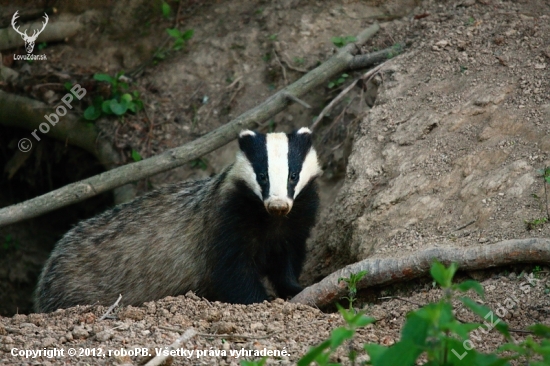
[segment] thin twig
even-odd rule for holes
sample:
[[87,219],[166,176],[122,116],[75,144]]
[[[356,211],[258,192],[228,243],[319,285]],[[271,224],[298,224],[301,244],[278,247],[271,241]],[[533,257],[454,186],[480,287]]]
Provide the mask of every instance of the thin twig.
[[419,307],[422,307],[426,305],[424,303],[424,305],[407,299],[396,296],[387,296],[383,297],[379,297],[378,299],[382,300],[387,299],[395,299],[413,304]]
[[458,231],[463,229],[467,227],[476,222],[476,219],[473,220],[459,227],[452,231]]
[[186,342],[192,338],[197,334],[193,328],[189,328],[178,338],[169,346],[164,349],[169,352],[164,352],[160,355],[158,355],[149,361],[145,366],[157,366],[163,364],[169,356],[170,352],[169,351],[179,348],[182,344],[182,343]]
[[106,312],[99,320],[99,321],[103,320],[112,312],[115,307],[117,307],[122,298],[122,297],[121,293],[118,298],[114,304],[110,306],[108,310]]
[[286,53],[283,53],[283,57],[284,56],[283,60],[287,65],[288,68],[295,71],[303,73],[305,73],[309,72],[308,70],[297,67],[292,65],[292,64],[289,57]]
[[312,108],[309,104],[293,95],[289,93],[284,93],[285,97],[303,106],[308,109],[310,109]]
[[364,79],[369,78],[379,71],[380,69],[385,63],[383,63],[370,70],[361,77],[356,79],[347,87],[335,98],[325,107],[311,126],[311,130],[314,130],[326,113],[338,102],[353,88],[360,79]]
[[285,86],[288,85],[288,81],[286,73],[286,69],[281,62],[275,49],[273,49],[273,52],[275,56],[275,58],[277,62],[280,66],[282,70],[283,74],[284,82],[285,82]]

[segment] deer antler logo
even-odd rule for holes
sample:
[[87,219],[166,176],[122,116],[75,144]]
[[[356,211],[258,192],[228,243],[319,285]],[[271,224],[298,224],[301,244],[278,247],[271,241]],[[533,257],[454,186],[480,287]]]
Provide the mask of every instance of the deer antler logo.
[[17,10],[12,18],[11,24],[13,28],[17,33],[21,35],[25,43],[25,46],[27,53],[31,53],[34,48],[35,42],[40,33],[44,30],[48,22],[48,17],[46,13],[44,17],[46,22],[43,22],[43,26],[41,30],[33,30],[32,36],[29,36],[26,34],[27,30],[26,28],[24,32],[19,31],[19,25],[16,29],[16,23],[15,25],[16,20],[19,16]]

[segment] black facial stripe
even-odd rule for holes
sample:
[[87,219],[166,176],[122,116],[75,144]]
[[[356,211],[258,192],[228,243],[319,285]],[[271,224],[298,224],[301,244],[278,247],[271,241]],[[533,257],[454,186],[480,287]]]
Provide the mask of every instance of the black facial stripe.
[[[256,179],[262,190],[262,195],[265,200],[269,194],[268,162],[266,139],[265,135],[255,132],[254,136],[247,134],[239,138],[239,146],[250,162],[256,175]],[[262,180],[261,175],[265,174],[266,179]]]
[[[303,163],[308,153],[312,146],[311,134],[307,133],[303,133],[299,134],[295,131],[288,135],[289,145],[288,155],[289,173],[287,191],[290,198],[294,198],[295,187],[298,182],[300,173],[302,169]],[[292,181],[291,177],[293,173],[296,174],[296,179]]]

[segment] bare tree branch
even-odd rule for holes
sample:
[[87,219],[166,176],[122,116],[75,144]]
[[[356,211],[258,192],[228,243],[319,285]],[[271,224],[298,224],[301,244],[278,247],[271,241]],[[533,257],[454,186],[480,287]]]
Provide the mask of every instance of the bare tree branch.
[[349,278],[350,274],[366,270],[366,275],[357,285],[357,289],[363,289],[377,285],[385,285],[396,282],[410,280],[428,274],[433,260],[436,259],[445,264],[456,262],[461,270],[474,270],[520,263],[548,263],[550,259],[550,239],[535,238],[502,241],[496,244],[464,248],[460,247],[430,248],[399,258],[369,258],[347,266],[329,275],[319,282],[306,288],[289,301],[295,303],[301,303],[319,307],[325,306],[337,301],[348,293],[345,281],[339,281],[340,278]]
[[[54,191],[21,203],[0,209],[0,226],[6,225],[34,217],[67,205],[81,201],[125,184],[145,178],[182,165],[189,161],[200,157],[226,144],[234,139],[242,129],[251,128],[285,109],[289,101],[288,95],[292,95],[298,98],[311,90],[324,84],[329,79],[349,68],[354,57],[353,53],[357,48],[356,44],[349,44],[341,49],[338,53],[315,69],[309,72],[297,81],[281,90],[256,107],[244,113],[232,121],[188,144],[168,150],[163,153],[141,161],[119,167],[90,178],[70,184]],[[374,24],[360,33],[357,37],[357,45],[362,44],[379,30],[378,24]]]

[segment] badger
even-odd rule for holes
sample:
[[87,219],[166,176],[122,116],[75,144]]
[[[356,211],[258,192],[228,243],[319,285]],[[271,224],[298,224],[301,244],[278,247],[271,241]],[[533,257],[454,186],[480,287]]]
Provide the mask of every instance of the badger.
[[124,305],[139,305],[147,301],[184,294],[190,290],[209,300],[241,304],[261,302],[268,299],[268,292],[261,281],[267,277],[278,297],[285,298],[292,297],[303,289],[298,282],[305,256],[307,239],[315,223],[319,202],[315,179],[322,173],[312,141],[312,133],[307,127],[289,133],[261,133],[245,129],[238,135],[239,149],[234,163],[212,178],[168,185],[113,208],[93,218],[80,222],[60,239],[46,263],[40,276],[35,294],[35,311],[47,312],[78,305],[113,304],[121,293]]

